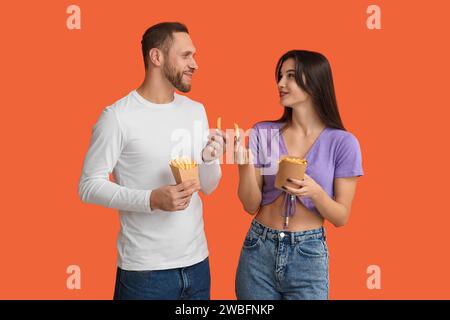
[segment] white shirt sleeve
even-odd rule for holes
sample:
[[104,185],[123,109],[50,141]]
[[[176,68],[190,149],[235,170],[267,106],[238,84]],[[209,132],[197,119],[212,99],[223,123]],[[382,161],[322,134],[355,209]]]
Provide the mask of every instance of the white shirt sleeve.
[[[221,170],[220,163],[219,159],[208,162],[202,162],[199,166],[199,175],[201,187],[202,192],[207,195],[211,194],[217,187],[222,175]],[[206,131],[203,136],[204,137],[202,147],[202,152],[208,141],[209,130],[209,126],[208,121],[205,111],[203,107],[203,118],[204,128],[206,128]]]
[[113,170],[121,153],[124,146],[125,138],[115,111],[109,107],[104,109],[93,129],[90,145],[83,164],[82,174],[79,182],[78,193],[82,202],[96,204],[123,211],[144,212],[152,212],[150,205],[150,200],[151,190],[140,190],[124,187],[109,180],[109,175]]

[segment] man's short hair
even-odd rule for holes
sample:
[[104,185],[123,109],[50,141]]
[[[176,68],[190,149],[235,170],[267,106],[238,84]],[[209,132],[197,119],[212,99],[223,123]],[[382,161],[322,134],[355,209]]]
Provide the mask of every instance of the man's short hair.
[[146,70],[149,64],[148,61],[149,57],[148,56],[149,50],[153,48],[157,48],[161,50],[166,54],[167,54],[173,40],[173,33],[178,32],[182,32],[189,33],[187,28],[184,24],[177,22],[165,22],[154,25],[147,29],[142,38],[141,44],[145,67]]

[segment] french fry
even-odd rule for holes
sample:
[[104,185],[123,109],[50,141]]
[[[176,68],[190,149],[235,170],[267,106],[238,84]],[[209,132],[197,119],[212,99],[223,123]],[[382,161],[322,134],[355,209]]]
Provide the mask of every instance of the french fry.
[[302,164],[307,164],[307,160],[306,159],[302,159],[290,157],[285,157],[281,159],[280,158],[279,163],[283,161],[286,161],[291,163]]
[[235,133],[236,139],[239,139],[240,137],[240,132],[238,124],[234,123],[235,129]]
[[221,130],[221,122],[222,118],[220,117],[218,117],[217,120],[217,129]]

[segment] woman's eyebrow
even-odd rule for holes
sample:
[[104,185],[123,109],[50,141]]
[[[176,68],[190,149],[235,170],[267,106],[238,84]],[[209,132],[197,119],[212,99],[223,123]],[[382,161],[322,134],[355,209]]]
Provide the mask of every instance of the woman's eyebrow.
[[[291,69],[289,70],[288,70],[283,74],[294,73],[295,73],[295,70]],[[282,77],[283,73],[281,70],[279,73],[279,77]]]

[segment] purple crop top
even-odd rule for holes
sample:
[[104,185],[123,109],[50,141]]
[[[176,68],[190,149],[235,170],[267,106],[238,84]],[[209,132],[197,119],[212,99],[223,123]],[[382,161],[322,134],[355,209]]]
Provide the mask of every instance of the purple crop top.
[[[334,178],[350,177],[363,175],[362,162],[361,153],[359,143],[355,136],[347,131],[326,127],[320,134],[309,150],[305,157],[308,162],[306,173],[319,184],[330,197],[334,198]],[[259,122],[251,130],[249,140],[249,147],[254,157],[255,167],[261,168],[261,173],[263,176],[262,199],[261,206],[269,204],[276,200],[283,191],[274,187],[275,177],[278,170],[278,161],[281,156],[289,154],[283,138],[279,131],[284,123],[270,122]],[[320,214],[309,197],[300,197],[295,201],[300,201],[308,209],[319,215]]]

